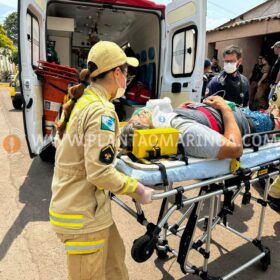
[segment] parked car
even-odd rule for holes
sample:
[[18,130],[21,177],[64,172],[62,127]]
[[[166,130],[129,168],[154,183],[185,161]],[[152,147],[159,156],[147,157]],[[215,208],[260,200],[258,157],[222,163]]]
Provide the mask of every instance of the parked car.
[[16,74],[11,74],[9,78],[9,86],[11,87],[12,86],[12,82],[14,82],[16,77]]
[[10,93],[12,101],[12,102],[14,109],[19,110],[22,108],[23,103],[23,99],[21,91],[19,78],[19,74],[18,72],[10,82]]

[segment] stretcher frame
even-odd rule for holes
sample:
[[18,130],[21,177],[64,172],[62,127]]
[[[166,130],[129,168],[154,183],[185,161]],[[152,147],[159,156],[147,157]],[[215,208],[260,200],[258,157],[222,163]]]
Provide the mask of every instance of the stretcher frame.
[[[215,279],[224,280],[229,279],[250,266],[260,261],[263,270],[267,269],[271,262],[270,249],[262,244],[262,235],[266,209],[269,200],[267,200],[271,182],[271,177],[278,175],[280,166],[280,158],[254,167],[245,169],[241,168],[234,174],[225,175],[195,183],[190,185],[172,188],[172,184],[163,185],[164,191],[153,195],[152,200],[162,200],[161,206],[156,224],[149,222],[145,217],[144,212],[139,204],[134,201],[135,209],[133,209],[126,204],[118,197],[112,194],[110,198],[131,215],[141,224],[146,227],[147,231],[144,235],[135,240],[131,251],[133,259],[138,262],[143,262],[150,258],[155,250],[160,259],[165,259],[168,253],[172,254],[176,257],[183,273],[189,273],[197,275],[202,279],[211,280]],[[227,274],[217,277],[211,276],[208,270],[208,262],[210,255],[212,232],[218,225],[238,236],[259,249],[260,253]],[[242,205],[250,204],[252,200],[261,206],[261,212],[259,220],[258,232],[255,239],[250,238],[228,225],[227,217],[234,213],[234,203],[236,198],[242,194]],[[188,260],[191,249],[200,253],[203,259],[203,267],[198,267]],[[263,195],[259,197],[252,196],[250,190],[250,185],[258,181],[264,189]],[[179,250],[170,247],[168,243],[168,237],[172,235],[180,238],[180,243]],[[169,224],[168,222],[173,213],[179,210],[184,211],[178,222],[174,224]],[[200,218],[202,208],[206,200],[210,200],[209,212],[208,215]],[[195,234],[198,224],[204,222],[204,232],[198,239],[194,239]],[[199,195],[184,199],[182,195],[194,190],[199,190]],[[168,207],[168,198],[174,197],[174,202]],[[182,226],[183,222],[187,220],[186,226]]]

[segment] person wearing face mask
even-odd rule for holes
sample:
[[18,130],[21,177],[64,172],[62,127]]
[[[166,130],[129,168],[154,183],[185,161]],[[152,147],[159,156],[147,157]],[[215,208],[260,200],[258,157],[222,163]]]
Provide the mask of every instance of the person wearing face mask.
[[223,90],[224,92],[224,99],[230,101],[235,102],[235,103],[244,107],[248,105],[249,95],[249,83],[247,78],[243,75],[239,73],[238,68],[242,60],[242,56],[240,48],[235,46],[228,46],[223,52],[224,69],[219,75],[213,78],[207,86],[206,95],[210,96],[216,94],[216,92]]
[[121,195],[127,195],[133,198],[138,202],[144,204],[150,203],[153,190],[146,187],[136,180],[117,171],[113,165],[119,145],[120,125],[112,101],[124,95],[127,82],[127,65],[138,67],[138,59],[127,57],[119,46],[113,42],[101,41],[92,47],[88,55],[88,69],[81,72],[81,83],[71,88],[69,92],[69,101],[64,105],[61,120],[57,125],[56,148],[56,155],[54,173],[52,184],[52,196],[49,211],[51,224],[59,239],[64,243],[67,257],[69,279],[128,279],[128,274],[125,264],[125,250],[123,242],[112,218],[109,192]]

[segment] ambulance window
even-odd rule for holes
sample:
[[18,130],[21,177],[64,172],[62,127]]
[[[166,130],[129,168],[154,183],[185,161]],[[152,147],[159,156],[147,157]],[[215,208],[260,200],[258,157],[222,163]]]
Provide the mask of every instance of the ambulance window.
[[27,18],[27,36],[28,48],[30,51],[30,55],[32,63],[33,68],[34,67],[38,66],[38,62],[40,58],[39,45],[40,47],[39,21],[35,18],[36,17],[29,12],[28,11]]
[[29,55],[30,59],[32,57],[31,48],[31,36],[32,32],[31,29],[32,29],[31,25],[32,19],[30,14],[27,14],[27,50],[29,51]]
[[195,63],[196,46],[197,36],[197,32],[195,27],[191,26],[177,31],[173,36],[172,49],[172,72],[173,76],[178,77],[190,76],[193,71]]
[[32,49],[33,54],[32,57],[33,65],[38,66],[38,62],[40,57],[39,54],[39,25],[38,21],[34,18],[33,19],[33,23],[32,25],[33,29],[32,34],[33,32]]

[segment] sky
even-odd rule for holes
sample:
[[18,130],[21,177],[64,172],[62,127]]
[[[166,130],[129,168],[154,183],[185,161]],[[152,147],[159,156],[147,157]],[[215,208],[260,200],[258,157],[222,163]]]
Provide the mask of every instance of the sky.
[[[264,0],[207,0],[207,21],[206,26],[207,30],[209,30],[219,26],[233,18],[258,5],[266,1]],[[18,0],[0,0],[0,23],[2,23],[6,16],[12,12],[16,10]],[[154,0],[154,2],[166,4],[172,2],[169,0]]]

